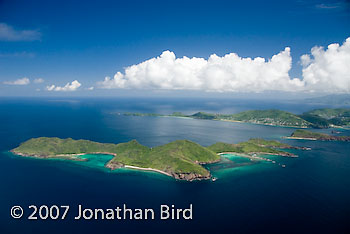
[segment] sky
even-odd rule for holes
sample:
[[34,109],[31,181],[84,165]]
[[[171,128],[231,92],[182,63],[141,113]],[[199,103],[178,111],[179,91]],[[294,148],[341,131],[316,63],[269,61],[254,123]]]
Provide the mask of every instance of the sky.
[[283,93],[290,96],[350,93],[350,1],[333,0],[255,1],[189,1],[132,1],[36,1],[0,0],[0,96],[167,96],[197,95],[201,96],[262,94],[267,93]]

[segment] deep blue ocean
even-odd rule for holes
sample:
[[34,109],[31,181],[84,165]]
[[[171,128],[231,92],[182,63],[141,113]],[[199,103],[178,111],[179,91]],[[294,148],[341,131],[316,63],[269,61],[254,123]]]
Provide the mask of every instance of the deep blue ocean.
[[[202,111],[217,113],[232,113],[252,109],[264,109],[277,108],[297,113],[324,106],[314,106],[291,102],[255,101],[211,99],[94,98],[0,98],[0,234],[19,233],[166,233],[350,233],[350,143],[340,142],[322,142],[299,140],[289,140],[280,138],[290,135],[294,129],[250,124],[179,118],[123,116],[124,112],[137,112],[170,114],[174,111],[181,111],[187,114]],[[278,140],[292,145],[311,147],[311,151],[291,150],[298,158],[274,157],[276,164],[260,163],[246,166],[213,170],[214,175],[218,177],[218,181],[183,182],[155,173],[126,170],[116,173],[112,173],[102,168],[61,160],[32,159],[12,155],[8,151],[16,147],[22,142],[31,138],[40,136],[81,139],[87,139],[100,142],[118,143],[136,139],[142,144],[152,147],[178,139],[188,139],[205,146],[221,141],[231,143],[236,143],[254,137]],[[78,204],[91,208],[112,208],[125,204],[130,208],[153,208],[157,213],[161,204],[174,205],[179,208],[188,208],[189,204],[193,204],[193,220],[187,220],[136,220],[74,220]],[[28,220],[24,217],[29,215],[28,205],[71,205],[70,212],[65,220]],[[15,205],[23,206],[25,213],[22,219],[13,219],[10,215],[10,208]],[[341,135],[350,135],[350,130],[339,130]],[[332,129],[318,130],[329,134]],[[277,163],[286,164],[286,168],[279,167]]]

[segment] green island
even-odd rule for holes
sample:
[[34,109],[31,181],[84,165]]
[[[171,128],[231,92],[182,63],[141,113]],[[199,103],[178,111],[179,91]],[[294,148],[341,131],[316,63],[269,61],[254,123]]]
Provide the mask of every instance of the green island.
[[291,139],[300,139],[311,140],[330,141],[350,141],[350,136],[335,136],[322,133],[319,133],[301,129],[298,129],[291,134],[291,136],[284,138]]
[[202,146],[189,140],[178,140],[162,145],[151,148],[143,145],[134,140],[124,143],[115,144],[111,143],[100,143],[87,140],[75,140],[71,138],[63,139],[52,137],[42,137],[38,138],[33,138],[22,143],[10,152],[21,156],[43,158],[55,158],[71,160],[84,160],[77,156],[88,154],[107,154],[115,156],[104,166],[113,170],[120,168],[126,168],[150,171],[155,171],[172,177],[176,179],[189,181],[213,179],[210,172],[202,165],[218,162],[221,160],[220,154],[233,153],[256,160],[265,160],[257,155],[261,154],[269,154],[290,157],[298,157],[291,153],[279,149],[302,149],[304,148],[295,147],[275,141],[270,141],[262,139],[254,139],[236,144],[231,144],[219,142],[207,147]]
[[326,108],[324,109],[318,109],[306,112],[300,115],[297,115],[286,111],[270,109],[272,110],[251,110],[233,114],[219,114],[200,112],[190,115],[186,115],[180,112],[175,112],[171,114],[167,115],[151,113],[125,113],[126,116],[134,116],[167,117],[184,117],[196,119],[200,119],[224,121],[241,122],[277,126],[303,128],[319,128],[342,127],[350,127],[350,109],[341,108],[335,109],[330,109]]

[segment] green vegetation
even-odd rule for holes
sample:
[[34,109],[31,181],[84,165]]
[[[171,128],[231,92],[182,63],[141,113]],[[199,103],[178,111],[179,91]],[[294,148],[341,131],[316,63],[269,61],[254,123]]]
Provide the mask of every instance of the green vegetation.
[[148,116],[150,117],[154,117],[165,116],[161,114],[151,113],[130,113],[128,112],[123,114],[126,116],[135,116],[144,117]]
[[176,178],[191,180],[195,179],[210,178],[210,174],[201,164],[214,162],[220,159],[218,155],[202,146],[187,140],[180,140],[172,142],[168,144],[152,148],[147,147],[140,144],[135,140],[125,143],[115,144],[105,143],[107,144],[84,140],[74,140],[70,138],[65,139],[41,137],[31,139],[23,143],[18,147],[12,150],[15,154],[26,156],[45,157],[55,157],[57,158],[70,156],[71,159],[74,159],[74,154],[105,153],[116,155],[108,164],[107,167],[114,169],[125,165],[143,168],[152,168],[166,173]]
[[253,143],[261,146],[277,148],[290,148],[291,146],[287,144],[279,142],[280,141],[271,140],[267,140],[260,138],[252,138],[247,142],[252,143]]
[[322,133],[320,133],[304,130],[299,130],[301,129],[294,131],[289,138],[304,139],[318,140],[327,141],[350,141],[350,137],[348,136],[334,136]]
[[291,113],[285,111],[277,110],[250,110],[252,111],[247,111],[232,115],[232,119],[234,120],[253,123],[262,124],[274,125],[294,127],[309,127],[310,123],[299,117]]
[[291,136],[291,137],[302,138],[315,138],[315,139],[317,138],[329,136],[327,134],[319,133],[314,132],[305,130],[297,129],[299,130],[294,131]]
[[339,117],[350,117],[350,109],[342,108],[330,109],[332,108],[324,108],[322,109],[317,109],[307,112],[308,114],[318,116],[328,120],[331,119]]
[[207,148],[217,153],[221,153],[228,152],[246,154],[270,154],[293,157],[294,155],[290,153],[276,149],[277,148],[290,148],[290,146],[276,141],[269,141],[261,139],[252,139],[248,141],[235,144],[231,144],[220,142],[213,144]]
[[199,119],[221,120],[230,121],[239,121],[259,124],[272,125],[282,126],[297,127],[310,127],[311,123],[291,113],[285,111],[277,110],[249,110],[251,111],[246,111],[235,114],[212,114],[201,112],[199,112],[189,116],[188,117]]
[[188,116],[189,117],[195,118],[198,119],[208,119],[210,120],[217,119],[217,116],[214,114],[207,113],[203,112],[200,112],[196,113],[192,115]]
[[303,116],[314,118],[314,120],[312,119],[308,120],[316,126],[316,127],[325,128],[329,126],[350,126],[350,109],[341,108],[333,109],[327,108],[323,108],[325,109],[318,109],[307,112],[303,114]]
[[242,112],[235,114],[217,114],[200,112],[190,115],[186,115],[180,112],[175,112],[169,115],[156,114],[152,113],[124,113],[128,116],[148,116],[157,117],[161,116],[180,117],[185,117],[197,119],[217,120],[228,121],[236,121],[268,125],[292,127],[305,128],[327,128],[336,126],[341,127],[350,127],[350,109],[342,109],[320,109],[314,110],[298,115],[289,112],[278,110],[251,110]]
[[87,140],[73,140],[72,138],[62,139],[54,137],[50,138],[46,137],[41,137],[39,138],[33,138],[23,143],[18,147],[13,150],[17,153],[21,153],[29,155],[44,156],[54,156],[58,154],[76,154],[94,152],[114,152],[115,144],[104,144],[91,141]]
[[110,143],[100,143],[87,140],[75,140],[71,138],[63,139],[52,137],[42,137],[31,139],[21,144],[16,148],[12,150],[13,153],[24,156],[29,156],[43,158],[63,158],[73,160],[79,160],[78,155],[85,154],[110,154],[114,156],[105,166],[111,169],[116,169],[122,167],[136,167],[140,169],[157,171],[168,175],[178,179],[190,180],[205,179],[211,178],[210,172],[201,165],[220,161],[220,156],[216,153],[229,152],[233,152],[245,154],[272,154],[284,156],[295,156],[291,154],[275,148],[289,148],[292,146],[275,141],[269,141],[262,139],[250,139],[249,141],[236,144],[218,143],[212,145],[208,147],[204,147],[188,140],[179,140],[171,142],[167,144],[151,148],[141,145],[135,140],[125,143],[114,144]]
[[318,116],[306,113],[303,114],[298,116],[301,118],[311,123],[311,127],[316,128],[328,128],[330,125],[329,121],[328,121],[325,119]]

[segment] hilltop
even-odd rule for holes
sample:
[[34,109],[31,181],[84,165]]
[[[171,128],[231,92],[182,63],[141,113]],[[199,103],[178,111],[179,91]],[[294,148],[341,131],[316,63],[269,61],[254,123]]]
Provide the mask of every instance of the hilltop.
[[125,113],[126,116],[130,116],[171,117],[184,117],[196,119],[241,122],[258,124],[276,126],[303,128],[318,128],[341,127],[350,127],[350,109],[338,108],[340,109],[329,109],[318,109],[306,112],[300,115],[295,114],[285,111],[273,109],[267,110],[249,110],[234,114],[218,114],[202,112],[198,112],[191,115],[187,115],[180,112],[175,112],[171,114],[167,115],[151,113]]
[[349,127],[350,125],[350,109],[346,108],[340,108],[332,109],[328,108],[325,108],[321,109],[316,109],[302,114],[301,117],[311,122],[317,127],[321,128],[325,128],[335,126]]
[[196,143],[186,140],[180,140],[172,142],[168,144],[152,148],[147,147],[140,144],[135,140],[125,143],[116,144],[106,143],[99,143],[87,140],[74,140],[70,138],[65,139],[55,138],[41,137],[31,139],[23,143],[18,147],[12,150],[13,153],[24,156],[29,156],[43,158],[63,158],[73,160],[80,160],[78,156],[82,154],[110,154],[115,157],[105,166],[109,168],[114,169],[126,166],[136,167],[141,169],[154,170],[174,177],[178,179],[192,180],[199,179],[208,179],[211,177],[210,172],[200,165],[210,163],[220,160],[220,156]]
[[286,138],[291,139],[301,139],[312,140],[331,141],[350,141],[350,136],[335,136],[322,133],[320,133],[304,130],[298,129],[292,133],[290,137],[286,137]]
[[254,138],[246,142],[242,142],[237,144],[231,144],[222,142],[218,142],[208,147],[208,149],[209,149],[217,153],[224,153],[231,152],[229,153],[251,154],[249,155],[256,154],[269,154],[290,157],[297,157],[296,155],[278,149],[293,148],[292,146],[276,141],[269,141],[262,139],[258,138]]
[[11,151],[15,154],[23,156],[43,158],[59,158],[71,160],[85,160],[78,157],[85,154],[109,154],[114,156],[105,166],[112,170],[124,167],[145,170],[156,171],[178,179],[190,181],[197,180],[210,179],[212,174],[202,165],[220,161],[220,157],[219,153],[232,152],[243,154],[247,156],[255,154],[269,154],[292,157],[296,155],[279,150],[285,148],[296,148],[276,141],[269,141],[262,139],[250,139],[249,141],[236,144],[220,143],[216,143],[208,147],[204,147],[194,142],[187,140],[178,140],[152,148],[142,145],[135,140],[124,143],[115,144],[111,143],[100,143],[87,140],[75,140],[71,138],[63,139],[52,137],[41,137],[39,138],[34,138],[22,143],[16,148]]

